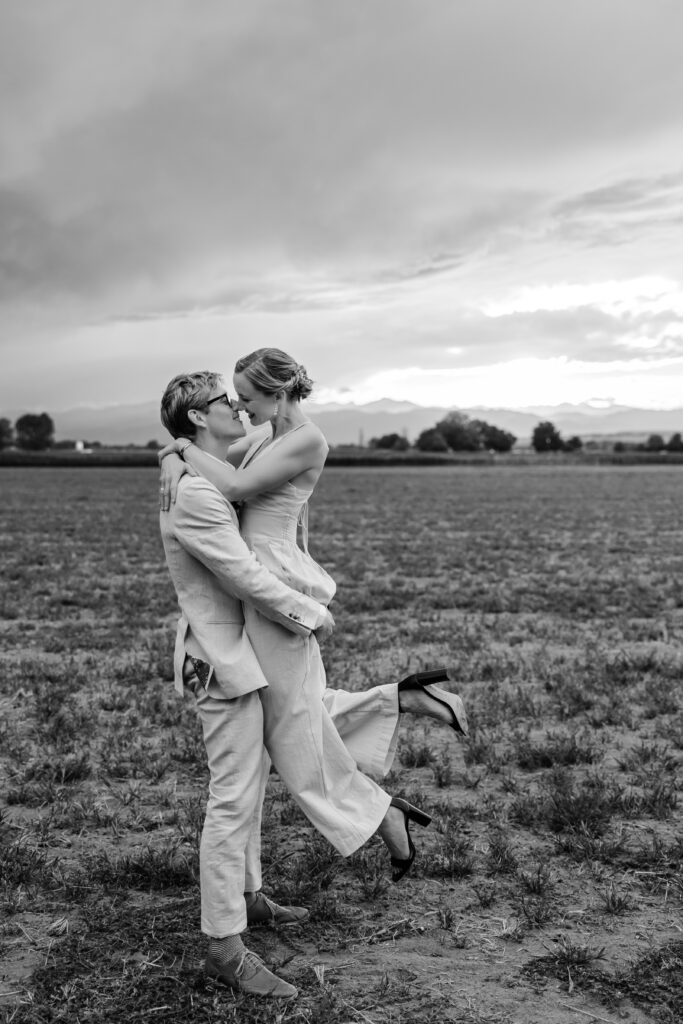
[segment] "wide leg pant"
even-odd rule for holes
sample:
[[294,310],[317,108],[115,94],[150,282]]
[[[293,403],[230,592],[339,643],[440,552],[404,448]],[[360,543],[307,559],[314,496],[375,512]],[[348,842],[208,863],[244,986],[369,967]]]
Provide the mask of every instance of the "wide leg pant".
[[[296,636],[246,605],[245,618],[247,633],[269,685],[261,691],[264,719],[264,744],[281,778],[294,799],[314,826],[342,855],[347,856],[363,845],[377,829],[388,809],[391,797],[360,770],[337,730],[324,702],[326,687],[325,672],[316,638]],[[352,702],[348,702],[346,718],[351,735],[354,716]],[[343,700],[336,697],[340,718],[343,714]]]

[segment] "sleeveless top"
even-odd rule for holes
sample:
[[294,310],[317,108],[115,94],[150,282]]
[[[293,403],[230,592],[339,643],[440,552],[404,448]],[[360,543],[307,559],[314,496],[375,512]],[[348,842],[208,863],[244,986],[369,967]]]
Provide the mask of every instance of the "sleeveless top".
[[[268,568],[281,580],[297,591],[305,594],[327,606],[336,592],[336,585],[333,579],[310,555],[308,549],[308,500],[315,487],[300,488],[287,481],[273,490],[250,497],[243,503],[240,518],[240,529],[243,537],[260,562]],[[247,452],[239,468],[244,468],[261,454],[266,440],[256,442]],[[273,448],[287,434],[274,439],[266,448]],[[301,526],[302,548],[298,544],[298,530]],[[306,424],[299,424],[294,431]]]

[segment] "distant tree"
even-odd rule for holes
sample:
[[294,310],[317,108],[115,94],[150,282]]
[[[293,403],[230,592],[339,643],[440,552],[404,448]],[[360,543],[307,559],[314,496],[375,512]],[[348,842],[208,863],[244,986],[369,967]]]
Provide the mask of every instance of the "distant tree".
[[514,445],[517,439],[515,435],[498,427],[492,425],[485,421],[475,419],[471,421],[471,427],[478,431],[482,446],[488,450],[501,453],[510,451]]
[[617,441],[612,448],[615,453],[623,453],[626,449],[625,443],[621,441]]
[[435,428],[444,438],[449,448],[455,451],[476,451],[482,449],[483,443],[480,431],[475,421],[471,421],[465,414],[453,411],[447,414],[445,418],[435,424]]
[[148,449],[158,450],[164,446],[161,443],[154,439],[148,441],[145,446]]
[[583,441],[579,436],[575,435],[564,442],[564,450],[567,452],[573,452],[581,450],[583,447]]
[[437,428],[430,428],[423,431],[418,437],[415,444],[416,448],[422,451],[435,452],[447,452],[449,447],[442,433]]
[[0,420],[0,450],[9,447],[13,444],[14,436],[12,425],[9,419],[2,417]]
[[648,437],[644,447],[646,451],[657,452],[664,450],[666,447],[663,437],[657,434],[653,434]]
[[560,433],[552,423],[548,421],[542,421],[534,429],[532,435],[532,445],[536,452],[540,453],[545,452],[562,450],[563,446],[563,442]]
[[666,445],[666,449],[670,452],[683,452],[683,439],[680,432],[678,432],[673,434]]
[[54,439],[54,422],[46,412],[40,414],[26,414],[17,419],[15,424],[16,442],[18,447],[27,450],[43,450],[51,447]]
[[390,433],[381,437],[369,439],[369,447],[373,448],[400,451],[406,450],[411,446],[406,438],[397,433]]

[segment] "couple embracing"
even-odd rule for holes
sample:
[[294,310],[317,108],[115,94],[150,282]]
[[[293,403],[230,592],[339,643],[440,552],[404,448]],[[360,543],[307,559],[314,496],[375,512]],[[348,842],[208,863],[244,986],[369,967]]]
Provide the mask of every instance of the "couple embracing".
[[[175,687],[192,691],[203,731],[210,776],[208,802],[200,849],[201,929],[209,937],[206,974],[235,989],[271,997],[292,998],[297,989],[270,971],[259,957],[243,945],[244,929],[264,923],[287,925],[306,921],[306,908],[279,906],[263,894],[260,859],[261,812],[271,762],[299,807],[319,832],[345,857],[378,832],[388,849],[395,882],[404,876],[416,857],[408,823],[429,824],[429,815],[385,791],[365,773],[381,776],[389,770],[395,753],[401,711],[434,717],[466,735],[466,717],[460,697],[435,685],[448,677],[444,670],[420,673],[399,683],[377,686],[359,693],[327,689],[318,641],[333,633],[334,621],[328,607],[336,589],[333,580],[308,554],[307,503],[322,472],[328,449],[322,433],[303,413],[301,403],[313,390],[305,368],[279,349],[260,349],[236,362],[232,398],[220,374],[204,371],[177,376],[167,387],[161,403],[161,421],[175,440],[159,453],[162,465],[160,493],[162,540],[181,612],[175,646]],[[247,436],[239,413],[244,412],[256,429]]]

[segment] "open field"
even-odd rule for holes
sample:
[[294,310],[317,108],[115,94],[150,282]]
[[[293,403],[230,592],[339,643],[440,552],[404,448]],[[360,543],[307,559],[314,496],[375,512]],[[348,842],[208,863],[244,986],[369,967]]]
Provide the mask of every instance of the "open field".
[[248,942],[301,990],[297,1002],[277,1007],[214,988],[202,980],[197,861],[206,780],[202,743],[190,702],[176,698],[170,678],[176,607],[158,536],[155,469],[0,469],[0,542],[3,578],[0,600],[0,1019],[7,1023],[230,1022],[556,1024],[593,1020],[675,1024],[683,1018],[683,840],[681,806],[683,741],[683,474],[679,467],[327,468],[311,509],[312,552],[338,580],[337,635],[324,647],[330,685],[356,690],[399,678],[417,668],[449,664],[468,708],[472,736],[464,743],[442,726],[405,716],[396,765],[384,785],[434,813],[432,828],[418,831],[419,859],[405,882],[391,887],[381,842],[344,862],[316,835],[273,775],[263,837],[267,887],[277,900],[303,902],[313,910],[310,924],[283,932],[254,931]]

